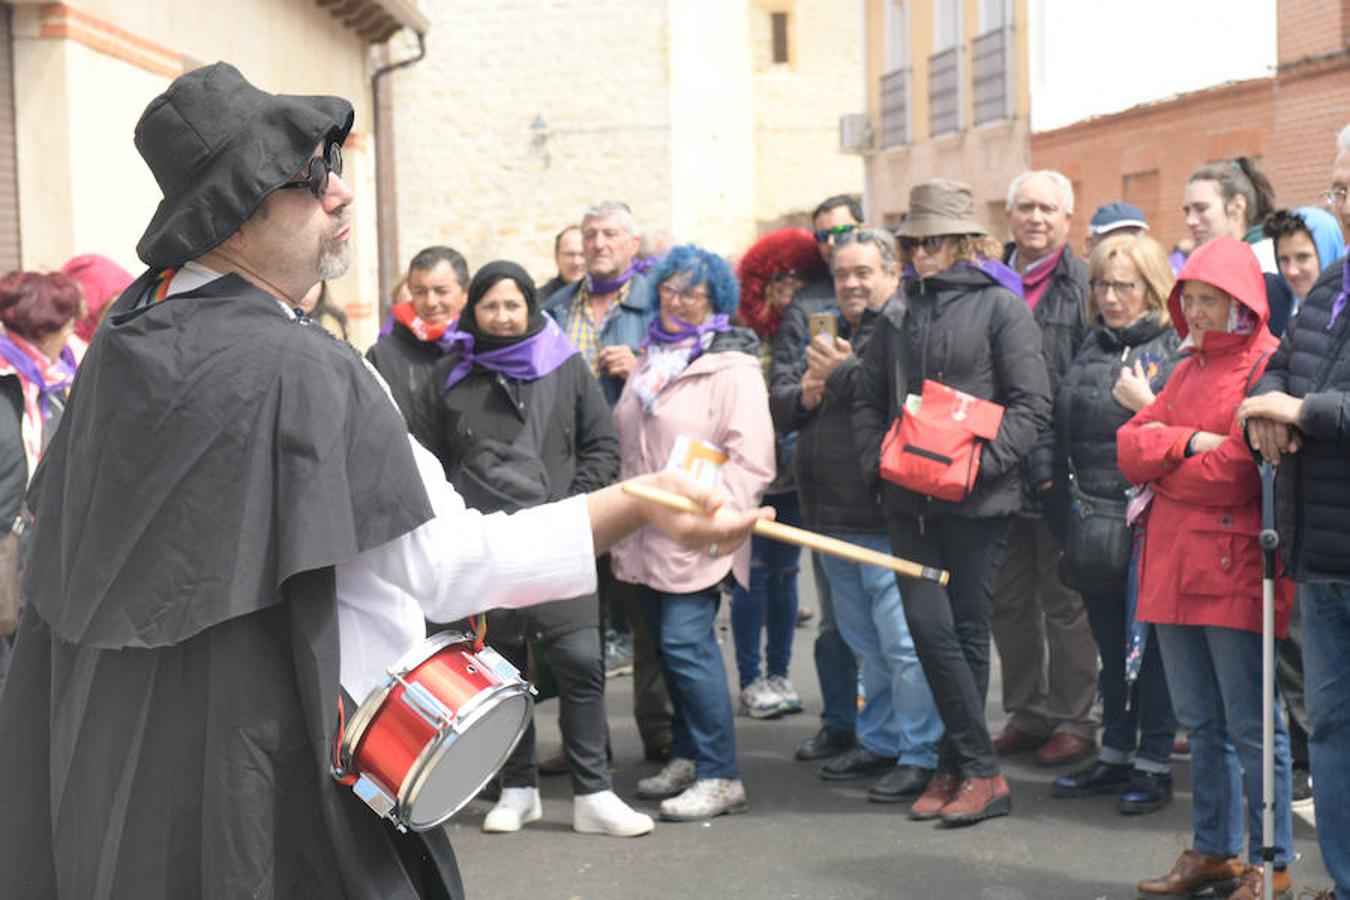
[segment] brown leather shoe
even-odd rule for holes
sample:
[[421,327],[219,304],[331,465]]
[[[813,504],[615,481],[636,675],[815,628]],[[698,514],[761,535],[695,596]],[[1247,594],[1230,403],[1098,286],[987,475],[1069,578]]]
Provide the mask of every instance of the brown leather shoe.
[[1001,756],[1007,756],[1036,750],[1046,743],[1046,738],[1032,734],[1014,726],[1012,723],[1008,723],[993,741],[994,750]]
[[1068,732],[1056,732],[1035,754],[1034,761],[1039,766],[1046,767],[1067,765],[1095,755],[1098,749],[1094,740]]
[[999,774],[991,778],[968,778],[963,781],[955,797],[940,812],[942,824],[947,827],[954,827],[970,825],[991,817],[1007,815],[1011,812],[1011,799],[1008,785],[1003,775]]
[[1141,881],[1138,885],[1139,893],[1145,897],[1160,896],[1189,896],[1200,888],[1214,888],[1218,890],[1231,890],[1237,883],[1244,870],[1244,864],[1236,857],[1221,857],[1202,854],[1192,849],[1187,849],[1179,857],[1170,872],[1160,877]]
[[909,818],[916,821],[932,820],[939,817],[943,809],[955,796],[960,784],[958,776],[952,773],[939,772],[930,781],[926,789],[912,805],[909,812]]
[[[1229,896],[1229,900],[1262,900],[1264,896],[1264,872],[1263,867],[1248,864],[1240,877],[1238,888]],[[1292,890],[1292,877],[1287,869],[1276,868],[1273,873],[1273,894],[1278,899],[1287,897]]]

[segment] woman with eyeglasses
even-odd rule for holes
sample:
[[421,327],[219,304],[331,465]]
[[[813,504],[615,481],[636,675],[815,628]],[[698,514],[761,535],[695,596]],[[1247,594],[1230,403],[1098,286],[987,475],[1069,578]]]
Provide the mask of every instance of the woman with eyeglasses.
[[[1192,752],[1193,840],[1168,873],[1138,883],[1143,896],[1176,896],[1243,885],[1232,896],[1251,900],[1260,895],[1262,845],[1277,847],[1273,862],[1275,890],[1282,894],[1291,888],[1287,866],[1293,855],[1290,745],[1282,716],[1275,715],[1274,834],[1262,836],[1262,585],[1260,485],[1257,470],[1236,415],[1239,402],[1258,381],[1278,342],[1270,333],[1262,271],[1249,245],[1223,235],[1195,249],[1168,297],[1168,308],[1185,356],[1157,397],[1117,431],[1117,460],[1122,474],[1134,484],[1147,484],[1151,497],[1139,565],[1138,619],[1154,625],[1176,717],[1189,733]],[[1275,603],[1276,637],[1285,635],[1292,605],[1292,584],[1280,578]]]
[[[1116,431],[1160,392],[1175,363],[1179,341],[1165,304],[1175,280],[1165,249],[1147,234],[1109,236],[1096,245],[1090,258],[1089,335],[1059,384],[1055,405],[1055,486],[1046,512],[1060,521],[1066,551],[1059,568],[1063,583],[1080,592],[1102,664],[1103,734],[1098,759],[1083,770],[1055,779],[1051,795],[1060,799],[1118,793],[1117,809],[1124,814],[1150,813],[1170,803],[1173,793],[1170,759],[1176,726],[1157,640],[1148,632],[1135,644],[1127,620],[1133,535],[1125,520],[1129,483],[1119,471],[1116,456]],[[1141,645],[1142,651],[1130,696],[1126,657]]]
[[[986,723],[992,586],[1013,515],[1022,507],[1019,466],[1051,419],[1051,399],[1040,333],[1025,302],[1005,282],[1011,272],[988,264],[999,252],[975,217],[973,195],[965,184],[939,179],[912,188],[909,214],[899,229],[905,305],[888,304],[866,349],[854,407],[854,425],[866,477],[880,485],[891,545],[895,555],[950,571],[949,585],[899,577],[905,615],[944,727],[937,772],[909,812],[914,820],[940,819],[947,826],[966,825],[1011,812],[1011,802]],[[962,501],[940,500],[879,479],[880,448],[888,428],[905,407],[907,394],[919,394],[926,378],[1005,407],[996,438],[984,444],[974,490]]]
[[[774,476],[774,444],[765,386],[753,332],[729,324],[740,298],[736,280],[723,258],[694,246],[674,247],[653,274],[657,313],[649,328],[641,358],[612,413],[620,436],[621,478],[668,468],[684,468],[719,485],[735,508],[753,508]],[[687,551],[654,530],[646,527],[613,547],[613,572],[618,580],[641,585],[644,617],[656,643],[673,708],[671,760],[658,774],[638,782],[637,796],[661,800],[661,819],[687,822],[747,810],[747,801],[736,758],[734,724],[726,672],[714,629],[723,587],[730,580],[745,589],[749,584],[751,555],[749,543],[730,555],[714,543],[701,551]]]
[[[802,711],[801,698],[787,677],[798,610],[799,546],[753,536],[749,588],[736,587],[732,593],[731,622],[739,680],[741,712],[755,718],[770,718]],[[805,284],[827,274],[811,233],[799,228],[785,228],[764,235],[746,250],[739,263],[740,296],[739,317],[759,337],[759,356],[767,384],[772,364],[771,345],[796,294]],[[793,463],[797,436],[795,431],[775,435],[777,474],[764,496],[764,504],[775,508],[777,521],[793,525],[802,523]],[[765,642],[763,656],[760,649],[761,639]]]

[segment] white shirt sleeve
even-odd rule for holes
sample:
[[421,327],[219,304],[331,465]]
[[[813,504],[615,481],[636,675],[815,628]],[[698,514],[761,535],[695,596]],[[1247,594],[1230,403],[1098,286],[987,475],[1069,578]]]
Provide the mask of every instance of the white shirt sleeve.
[[367,551],[350,564],[338,567],[339,594],[345,569],[364,583],[375,579],[417,599],[427,619],[438,622],[453,621],[490,608],[527,606],[550,600],[588,594],[596,589],[594,546],[585,496],[579,496],[512,514],[484,514],[467,508],[458,493],[446,482],[441,465],[434,456],[409,435],[414,457],[436,516],[413,531],[378,548]]

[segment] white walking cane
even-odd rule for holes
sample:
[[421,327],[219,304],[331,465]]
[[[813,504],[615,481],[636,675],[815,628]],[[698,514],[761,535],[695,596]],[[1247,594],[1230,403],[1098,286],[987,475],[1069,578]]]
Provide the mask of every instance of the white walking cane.
[[1274,845],[1274,790],[1275,642],[1274,608],[1275,603],[1276,554],[1279,546],[1279,535],[1275,528],[1274,489],[1275,468],[1268,460],[1260,459],[1258,465],[1262,489],[1262,529],[1259,537],[1262,554],[1263,581],[1262,628],[1263,726],[1262,737],[1262,838],[1260,851],[1263,864],[1263,898],[1273,900],[1274,863],[1276,851]]

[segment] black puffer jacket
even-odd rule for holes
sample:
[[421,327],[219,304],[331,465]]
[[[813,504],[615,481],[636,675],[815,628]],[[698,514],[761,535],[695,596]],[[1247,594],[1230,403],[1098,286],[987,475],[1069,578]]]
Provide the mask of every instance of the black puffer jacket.
[[[811,530],[857,532],[884,532],[885,524],[875,492],[862,480],[852,430],[852,413],[856,382],[861,373],[860,358],[879,318],[879,312],[865,309],[855,334],[836,308],[829,308],[836,320],[839,336],[851,342],[854,353],[828,378],[824,399],[814,410],[806,410],[801,403],[801,379],[807,368],[804,352],[792,368],[775,366],[770,395],[770,411],[778,433],[797,431],[795,466],[803,523]],[[794,305],[785,318],[805,318],[805,313]]]
[[[1074,360],[1088,330],[1086,311],[1089,276],[1088,264],[1074,254],[1071,246],[1066,244],[1047,285],[1033,312],[1036,323],[1041,329],[1043,354],[1052,397],[1056,397],[1060,381]],[[1039,510],[1040,486],[1052,480],[1055,437],[1053,428],[1047,425],[1023,463],[1025,512],[1032,515]],[[1005,247],[1005,262],[1011,259],[1015,245],[1010,244]]]
[[1304,439],[1302,450],[1283,460],[1278,468],[1277,489],[1278,524],[1283,552],[1297,581],[1350,581],[1350,325],[1350,309],[1343,310],[1328,331],[1332,307],[1346,276],[1343,262],[1323,272],[1289,325],[1282,342],[1252,394],[1281,391],[1304,400],[1299,427]]
[[395,321],[390,333],[379,338],[366,353],[367,358],[389,385],[395,401],[407,421],[412,417],[411,410],[420,394],[432,369],[445,355],[437,344],[420,340],[402,324]]
[[[518,381],[477,366],[443,395],[440,389],[460,357],[454,352],[432,367],[410,420],[411,433],[440,459],[448,477],[469,505],[487,512],[519,509],[595,490],[611,483],[619,472],[618,439],[603,392],[579,355],[574,355],[552,373],[534,381]],[[517,643],[525,639],[545,640],[585,627],[598,627],[598,605],[593,594],[589,596],[517,610],[495,610],[489,622],[492,638]],[[534,447],[514,447],[531,417],[539,417],[533,426],[542,443]]]
[[[1051,423],[1051,400],[1039,329],[1022,299],[998,284],[993,277],[972,266],[960,264],[927,279],[905,278],[905,305],[894,299],[884,308],[862,358],[862,373],[855,386],[854,433],[866,480],[881,489],[885,515],[980,518],[1014,514],[1022,509],[1020,463]],[[920,393],[925,377],[1006,407],[997,437],[984,447],[980,471],[970,498],[958,503],[933,499],[881,481],[878,468],[882,441],[907,393]]]
[[[1133,416],[1133,412],[1113,400],[1112,391],[1122,367],[1133,367],[1136,361],[1141,362],[1155,394],[1161,391],[1176,364],[1179,340],[1175,329],[1154,315],[1123,329],[1110,329],[1099,319],[1088,334],[1081,349],[1060,383],[1054,410],[1054,429],[1056,440],[1054,489],[1045,506],[1055,532],[1062,535],[1068,508],[1068,476],[1071,462],[1080,490],[1091,497],[1123,500],[1130,485],[1117,467],[1116,430]],[[1071,586],[1081,589],[1097,586],[1084,583],[1084,572],[1070,573]]]

